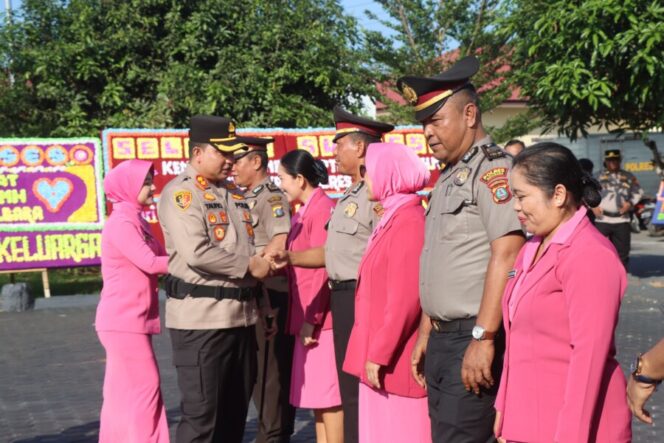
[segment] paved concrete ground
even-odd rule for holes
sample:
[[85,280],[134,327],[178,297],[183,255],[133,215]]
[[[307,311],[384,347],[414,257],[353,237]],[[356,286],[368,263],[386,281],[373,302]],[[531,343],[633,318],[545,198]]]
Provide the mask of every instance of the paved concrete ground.
[[[104,355],[93,331],[94,312],[97,295],[68,297],[54,297],[49,300],[39,299],[36,311],[24,313],[0,313],[0,442],[38,443],[95,442],[97,437],[103,375]],[[617,335],[618,357],[626,373],[633,356],[651,346],[664,335],[664,239],[655,240],[641,234],[633,237],[633,252],[629,291],[623,303]],[[155,338],[154,344],[162,375],[162,388],[172,430],[178,417],[178,394],[167,333]],[[664,392],[658,392],[649,404],[656,425],[648,426],[634,422],[634,442],[664,442]],[[313,423],[309,411],[298,411],[294,442],[314,441]],[[255,410],[249,416],[245,441],[254,441],[256,427]]]

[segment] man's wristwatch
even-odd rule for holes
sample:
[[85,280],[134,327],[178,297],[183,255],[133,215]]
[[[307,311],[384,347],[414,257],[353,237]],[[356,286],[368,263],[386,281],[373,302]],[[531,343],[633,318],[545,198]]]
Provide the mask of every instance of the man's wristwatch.
[[632,377],[637,381],[641,383],[655,385],[659,385],[663,380],[657,380],[647,376],[641,373],[643,364],[640,354],[635,359],[631,365],[631,369]]
[[475,325],[472,330],[472,335],[473,339],[478,340],[476,341],[490,340],[494,339],[496,335],[496,332],[491,332],[487,331],[484,327],[477,325]]

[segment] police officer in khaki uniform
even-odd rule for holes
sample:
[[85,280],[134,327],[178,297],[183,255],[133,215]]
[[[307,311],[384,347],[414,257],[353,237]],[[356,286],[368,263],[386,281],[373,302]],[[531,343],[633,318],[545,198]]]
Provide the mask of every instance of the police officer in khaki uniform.
[[[253,396],[258,414],[258,428],[257,443],[288,443],[294,430],[295,409],[289,402],[290,383],[294,341],[294,337],[285,331],[288,312],[288,283],[285,276],[274,276],[263,281],[262,288],[270,302],[272,313],[269,318],[273,331],[266,331],[260,322],[256,326],[258,349],[258,374]],[[247,145],[234,152],[235,162],[233,169],[233,175],[236,184],[246,189],[244,194],[251,211],[255,244],[257,253],[267,253],[284,249],[287,235],[290,229],[290,213],[288,201],[278,187],[272,183],[267,173],[268,161],[267,146],[274,141],[270,138],[242,137]]]
[[595,224],[598,230],[613,243],[625,268],[627,268],[631,244],[630,211],[643,197],[644,192],[635,176],[621,168],[621,162],[622,158],[620,150],[616,149],[605,150],[604,159],[605,169],[599,174],[598,179],[602,188],[602,200],[599,206],[593,209],[596,219]]
[[501,330],[501,300],[508,275],[524,239],[520,224],[511,204],[512,196],[507,180],[512,158],[490,140],[483,128],[475,90],[469,79],[480,67],[475,57],[466,57],[435,78],[405,77],[399,80],[399,86],[405,98],[414,106],[417,119],[422,122],[425,136],[434,156],[445,164],[432,193],[426,213],[425,243],[420,262],[420,295],[423,311],[419,338],[413,353],[413,375],[420,384],[427,386],[433,441],[449,443],[466,442],[485,442],[493,440],[494,402],[500,375],[505,340]]
[[379,204],[369,201],[367,194],[367,188],[363,180],[365,152],[369,144],[381,141],[381,137],[395,128],[391,125],[354,115],[337,106],[333,111],[336,128],[335,141],[335,159],[338,172],[351,176],[352,184],[338,201],[327,227],[328,235],[324,248],[317,248],[306,251],[288,253],[287,257],[292,265],[306,267],[325,267],[328,274],[331,291],[331,307],[335,353],[344,418],[344,443],[354,443],[358,441],[358,379],[346,373],[342,369],[347,347],[354,321],[354,300],[359,264],[364,253],[370,235],[382,209]]
[[210,116],[196,116],[191,118],[190,135],[190,162],[185,171],[168,183],[163,190],[158,206],[160,221],[169,255],[169,274],[166,279],[166,324],[170,332],[181,400],[181,419],[175,432],[178,443],[195,442],[242,442],[247,410],[256,375],[255,324],[257,320],[257,278],[263,278],[269,274],[269,262],[255,254],[254,239],[249,206],[238,188],[226,180],[231,171],[234,151],[244,143],[235,134],[235,125],[230,119]]

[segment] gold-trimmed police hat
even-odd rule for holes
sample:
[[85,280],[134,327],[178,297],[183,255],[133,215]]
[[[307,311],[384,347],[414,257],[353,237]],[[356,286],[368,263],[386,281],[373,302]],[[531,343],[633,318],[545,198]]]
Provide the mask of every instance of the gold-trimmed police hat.
[[200,143],[209,143],[221,151],[226,152],[232,152],[242,146],[242,142],[238,140],[235,131],[236,126],[233,120],[227,117],[201,115],[191,116],[190,125],[189,138],[191,142]]
[[377,138],[381,138],[386,133],[390,132],[394,129],[393,125],[354,115],[339,106],[334,106],[333,113],[335,123],[336,131],[333,141],[334,142],[348,134],[353,133],[361,132]]
[[473,56],[468,56],[458,61],[447,70],[436,76],[430,77],[404,76],[398,80],[397,85],[403,97],[415,108],[415,118],[419,121],[423,121],[438,111],[453,94],[463,89],[475,87],[470,82],[470,78],[479,71],[479,60]]
[[619,149],[609,149],[604,152],[604,160],[617,159],[621,159],[621,153]]
[[274,138],[268,137],[264,138],[258,137],[240,136],[236,138],[238,142],[243,144],[233,152],[235,159],[237,160],[245,156],[251,152],[255,152],[258,151],[263,152],[267,152],[269,144],[274,142]]

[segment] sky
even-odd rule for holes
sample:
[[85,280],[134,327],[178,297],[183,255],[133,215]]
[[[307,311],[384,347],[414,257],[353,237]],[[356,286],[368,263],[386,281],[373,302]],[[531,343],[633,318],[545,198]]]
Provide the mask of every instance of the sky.
[[[9,0],[11,6],[13,10],[15,10],[19,8],[21,4],[21,0]],[[5,12],[6,0],[0,0],[0,12],[4,13]]]
[[387,18],[387,15],[379,4],[372,0],[340,0],[340,2],[347,14],[351,15],[357,18],[359,23],[364,27],[370,30],[375,30],[382,31],[385,33],[391,33],[392,31],[375,21],[369,20],[364,13],[365,10],[370,10],[380,18]]

